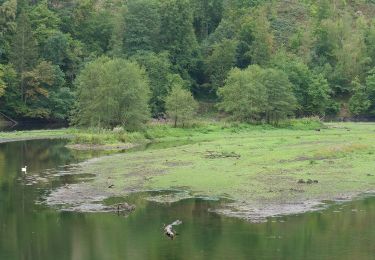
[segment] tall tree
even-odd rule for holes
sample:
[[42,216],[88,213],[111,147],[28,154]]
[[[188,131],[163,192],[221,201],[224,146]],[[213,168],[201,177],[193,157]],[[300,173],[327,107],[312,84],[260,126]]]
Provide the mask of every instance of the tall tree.
[[169,94],[166,98],[166,110],[167,114],[173,121],[174,127],[177,127],[178,123],[181,123],[183,127],[193,116],[196,112],[198,107],[198,103],[194,99],[190,91],[185,89],[179,84],[174,84]]
[[231,114],[237,119],[248,121],[259,121],[264,118],[268,123],[276,125],[282,120],[292,115],[296,106],[296,100],[293,93],[292,86],[285,73],[276,69],[263,69],[257,65],[253,65],[244,70],[234,69],[231,71],[224,87],[219,90],[219,95],[222,99],[219,107],[223,110]]
[[124,43],[124,33],[126,29],[125,18],[127,11],[126,6],[121,6],[114,10],[115,11],[113,15],[113,26],[111,34],[110,45],[110,49],[109,54],[113,57],[120,57],[124,56],[125,52]]
[[69,47],[69,43],[68,36],[60,32],[56,32],[56,33],[52,35],[48,38],[45,40],[44,47],[42,54],[45,59],[52,62],[54,64],[63,67],[65,64]]
[[34,67],[37,61],[38,56],[37,47],[37,43],[33,35],[31,26],[30,25],[30,21],[27,14],[23,11],[19,16],[17,20],[17,27],[16,32],[12,39],[12,47],[10,55],[10,61],[14,66],[20,77],[21,100],[25,101],[25,73],[30,70]]
[[218,90],[218,95],[222,100],[219,104],[219,108],[233,116],[234,119],[250,122],[254,122],[261,120],[264,115],[267,104],[267,92],[262,82],[263,69],[256,65],[248,67],[246,70],[241,70],[237,68],[231,70],[224,86]]
[[292,89],[292,85],[288,79],[288,76],[283,72],[279,70],[275,69],[266,69],[263,73],[262,80],[267,92],[267,96],[266,117],[267,122],[276,125],[282,120],[289,116],[294,115],[294,111],[296,107],[297,103]]
[[321,74],[312,74],[309,83],[307,90],[307,97],[305,111],[305,115],[312,116],[325,116],[326,112],[330,105],[331,95],[330,97],[331,91],[327,79]]
[[296,107],[296,116],[309,116],[316,115],[323,116],[328,105],[328,100],[330,99],[330,95],[331,90],[327,81],[321,74],[317,74],[309,69],[307,65],[302,62],[302,59],[294,55],[287,53],[284,51],[280,51],[271,59],[271,66],[282,71],[287,75],[289,80],[292,84],[293,91],[298,103]]
[[367,75],[365,82],[366,94],[368,97],[369,102],[370,100],[370,105],[368,110],[368,114],[371,116],[375,116],[375,68],[373,68],[373,69],[369,71],[368,76]]
[[3,67],[4,66],[0,65],[0,98],[5,94],[6,84],[3,78],[4,76],[4,72]]
[[9,41],[10,43],[9,37],[10,33],[13,33],[16,27],[16,23],[17,1],[15,0],[9,0],[2,3],[1,2],[0,9],[0,64],[2,61],[6,61],[10,46]]
[[154,117],[158,117],[163,115],[165,111],[165,98],[168,94],[171,88],[173,80],[170,79],[180,76],[173,73],[172,69],[172,65],[169,59],[169,54],[165,52],[160,53],[156,54],[152,52],[137,52],[132,58],[145,68],[147,73],[150,80],[151,93],[150,104],[151,112]]
[[216,29],[220,22],[222,18],[224,9],[224,5],[223,4],[224,0],[191,0],[193,8],[194,16],[194,26],[198,41],[201,41],[208,38],[209,35]]
[[161,44],[170,54],[171,61],[174,66],[176,71],[185,79],[190,79],[189,72],[194,66],[198,55],[198,46],[194,31],[193,22],[193,12],[189,0],[162,0],[160,9],[161,17]]
[[[56,109],[53,102],[51,103],[50,97],[59,92],[62,87],[64,87],[65,82],[63,74],[59,67],[49,62],[41,61],[35,68],[25,73],[25,96],[24,100],[26,107],[25,111],[24,116],[32,118],[36,118],[53,119],[53,115],[56,113],[52,110]],[[67,114],[63,115],[66,119]],[[70,106],[65,109],[69,110]]]
[[216,92],[218,88],[224,85],[224,82],[227,77],[230,70],[234,67],[236,60],[236,53],[238,41],[234,40],[229,40],[225,39],[220,43],[213,45],[211,54],[207,57],[206,62],[206,71],[208,75],[210,80],[211,90],[212,91]]
[[33,32],[33,34],[38,43],[42,51],[46,40],[57,32],[61,23],[61,19],[57,15],[56,13],[49,9],[48,5],[47,0],[39,1],[37,5],[29,7],[28,14]]
[[125,50],[128,55],[133,55],[137,50],[150,51],[156,51],[162,46],[159,46],[160,24],[160,16],[158,8],[158,3],[153,0],[130,0],[127,5],[128,10],[125,16],[125,24],[126,26],[124,38],[124,44]]
[[369,100],[369,96],[366,90],[366,87],[364,86],[356,79],[353,83],[353,88],[352,86],[353,92],[354,92],[349,101],[349,109],[351,113],[355,116],[362,115],[366,113],[370,107],[371,105],[371,101]]
[[237,65],[242,68],[244,68],[251,64],[266,65],[269,61],[273,52],[274,47],[274,43],[273,36],[267,16],[267,11],[265,8],[261,8],[254,13],[253,16],[245,16],[241,24],[241,28],[238,35],[239,42],[238,53]]
[[113,127],[119,125],[123,126],[129,130],[139,129],[149,118],[149,111],[148,107],[149,95],[149,82],[145,71],[136,63],[121,59],[110,59],[106,57],[101,57],[87,64],[77,78],[76,84],[77,88],[77,99],[76,110],[73,119],[73,123],[85,126]]

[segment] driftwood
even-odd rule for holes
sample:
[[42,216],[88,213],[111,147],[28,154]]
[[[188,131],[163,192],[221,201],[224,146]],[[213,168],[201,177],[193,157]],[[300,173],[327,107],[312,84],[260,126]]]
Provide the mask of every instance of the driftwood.
[[173,231],[173,226],[176,226],[182,224],[182,221],[178,220],[174,221],[173,223],[166,226],[164,226],[164,234],[172,240],[178,235],[176,231],[174,229]]

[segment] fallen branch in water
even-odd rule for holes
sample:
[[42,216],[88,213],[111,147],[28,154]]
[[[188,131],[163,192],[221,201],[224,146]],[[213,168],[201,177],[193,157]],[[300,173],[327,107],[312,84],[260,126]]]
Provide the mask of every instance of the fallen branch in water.
[[164,227],[164,234],[169,237],[169,238],[173,240],[177,235],[176,231],[173,230],[173,226],[176,226],[182,224],[182,221],[178,220],[175,221],[171,224],[168,225]]

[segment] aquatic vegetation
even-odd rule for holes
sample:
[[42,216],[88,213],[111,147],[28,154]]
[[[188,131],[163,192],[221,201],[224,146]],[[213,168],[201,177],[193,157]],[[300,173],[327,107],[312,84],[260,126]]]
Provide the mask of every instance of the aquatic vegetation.
[[[237,215],[244,217],[255,207],[266,214],[293,213],[293,209],[300,211],[310,209],[322,200],[334,200],[343,196],[351,196],[375,189],[375,178],[372,177],[374,166],[373,154],[368,153],[375,148],[375,124],[329,124],[322,131],[282,129],[274,128],[265,130],[260,126],[244,128],[234,133],[231,128],[225,128],[220,131],[213,130],[204,134],[195,130],[176,129],[175,136],[179,136],[183,131],[192,133],[185,138],[192,142],[181,146],[147,150],[105,157],[86,162],[77,172],[93,173],[97,176],[90,182],[84,184],[84,190],[95,190],[100,194],[107,188],[105,183],[109,175],[114,186],[110,191],[111,194],[122,196],[139,191],[176,189],[189,191],[192,196],[220,197],[222,193],[228,198],[233,200],[231,212],[238,210]],[[74,192],[74,189],[62,190],[52,195]],[[297,183],[302,179],[306,184]],[[165,140],[172,140],[173,135]],[[174,137],[179,140],[183,138]]]

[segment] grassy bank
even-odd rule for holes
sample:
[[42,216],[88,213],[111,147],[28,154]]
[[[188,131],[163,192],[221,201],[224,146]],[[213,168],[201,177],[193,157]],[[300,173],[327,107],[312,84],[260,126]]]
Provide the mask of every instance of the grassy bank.
[[87,128],[70,128],[54,130],[40,130],[22,131],[0,132],[0,143],[5,142],[21,140],[57,138],[69,138],[72,145],[84,145],[88,147],[121,147],[127,144],[140,144],[148,142],[170,141],[193,137],[197,139],[205,138],[207,134],[233,133],[244,131],[254,131],[269,130],[281,128],[297,130],[302,129],[306,130],[320,128],[322,127],[321,123],[317,121],[309,119],[301,119],[286,122],[277,128],[267,125],[255,125],[235,123],[225,122],[211,122],[207,120],[203,120],[197,121],[187,128],[174,128],[170,125],[166,124],[149,124],[145,129],[138,132],[128,132],[121,129],[107,130],[109,129]]
[[[318,201],[347,198],[360,193],[375,190],[375,163],[374,159],[375,149],[375,124],[353,123],[329,124],[327,128],[317,130],[297,130],[292,127],[281,129],[263,126],[251,126],[241,125],[227,127],[215,125],[210,128],[190,130],[172,129],[165,138],[165,129],[155,128],[146,133],[151,138],[160,138],[186,140],[192,143],[187,145],[163,149],[142,151],[97,159],[84,164],[77,172],[91,173],[96,175],[93,181],[63,190],[59,190],[54,195],[57,202],[60,194],[69,193],[74,197],[74,193],[80,194],[82,188],[89,190],[94,194],[107,193],[112,196],[125,195],[133,191],[167,189],[187,190],[192,195],[230,198],[234,200],[229,209],[222,209],[225,214],[246,217],[253,215],[266,216],[281,213],[294,213],[308,209]],[[114,184],[114,188],[108,190],[108,183]]]

